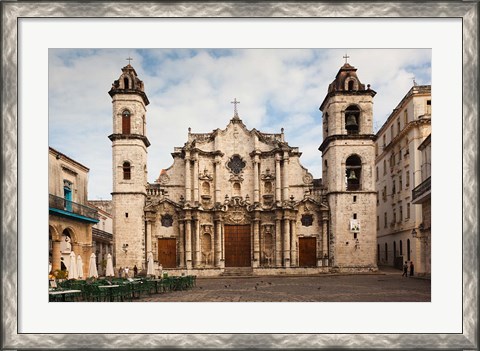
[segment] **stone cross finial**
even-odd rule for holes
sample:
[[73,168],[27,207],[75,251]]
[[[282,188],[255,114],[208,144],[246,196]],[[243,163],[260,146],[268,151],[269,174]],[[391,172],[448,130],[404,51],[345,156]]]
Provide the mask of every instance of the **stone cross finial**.
[[349,57],[347,53],[342,57],[345,58],[345,64],[349,62],[347,62],[348,58],[350,58],[350,55]]
[[134,59],[130,57],[127,57],[129,58],[125,59],[129,61],[129,65],[130,65],[132,60]]
[[235,100],[230,103],[234,104],[234,117],[237,117],[238,118],[237,104],[241,103],[239,102],[241,101],[237,101],[235,97],[234,99]]

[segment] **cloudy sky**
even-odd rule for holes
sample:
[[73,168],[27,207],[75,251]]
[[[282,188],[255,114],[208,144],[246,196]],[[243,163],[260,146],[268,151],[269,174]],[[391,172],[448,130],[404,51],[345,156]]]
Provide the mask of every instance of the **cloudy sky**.
[[184,146],[189,126],[194,133],[203,133],[225,127],[233,115],[233,98],[241,102],[238,106],[239,116],[249,129],[255,128],[263,132],[276,133],[283,127],[288,145],[300,147],[302,164],[317,178],[321,176],[321,154],[318,148],[322,140],[322,117],[319,107],[325,96],[329,84],[345,61],[343,57],[348,52],[348,62],[358,69],[357,74],[362,83],[369,84],[377,93],[374,99],[374,129],[378,130],[392,111],[412,86],[414,77],[417,84],[431,84],[431,50],[425,49],[175,49],[49,49],[49,145],[90,168],[89,185],[89,199],[111,199],[112,182],[111,159],[111,141],[107,138],[112,132],[111,99],[108,93],[113,81],[119,78],[127,57],[133,57],[132,65],[143,82],[150,103],[147,107],[147,135],[151,143],[148,152],[148,181],[153,182],[162,170],[172,164],[171,152],[175,146]]

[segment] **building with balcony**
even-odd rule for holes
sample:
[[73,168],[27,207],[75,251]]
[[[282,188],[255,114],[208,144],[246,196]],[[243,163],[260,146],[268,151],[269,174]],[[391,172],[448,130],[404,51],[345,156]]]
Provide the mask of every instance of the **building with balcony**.
[[418,149],[421,153],[421,182],[412,191],[412,204],[421,206],[422,218],[422,222],[417,229],[412,230],[412,235],[420,246],[420,262],[425,268],[424,273],[428,276],[431,272],[431,192],[431,134],[419,145]]
[[114,265],[115,265],[114,243],[113,226],[113,219],[111,214],[112,210],[112,202],[108,200],[89,200],[88,202],[89,206],[97,209],[99,216],[99,222],[93,225],[92,230],[92,237],[93,251],[96,255],[97,261],[97,269],[100,276],[105,274],[107,255],[111,253]]
[[70,255],[73,250],[76,256],[81,255],[83,263],[84,277],[88,272],[88,264],[92,250],[92,226],[99,222],[98,210],[87,205],[88,168],[60,152],[50,147],[49,152],[49,258],[53,271],[60,269],[68,270],[70,263]]
[[420,206],[414,206],[412,190],[421,183],[422,162],[421,152],[418,148],[431,133],[431,85],[424,86],[414,85],[407,93],[387,119],[376,135],[375,154],[375,176],[377,195],[376,207],[377,211],[377,261],[379,265],[393,266],[401,268],[404,261],[414,262],[416,272],[424,273],[427,269],[423,259],[427,247],[420,245],[419,241],[412,234],[414,230],[418,233],[422,225],[422,210]]

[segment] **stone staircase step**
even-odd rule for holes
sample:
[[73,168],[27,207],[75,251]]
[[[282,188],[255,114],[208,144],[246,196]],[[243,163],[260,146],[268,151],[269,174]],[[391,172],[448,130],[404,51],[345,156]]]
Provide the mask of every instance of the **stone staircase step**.
[[228,267],[230,268],[225,268],[224,272],[220,275],[225,276],[249,276],[253,275],[253,268],[251,267]]

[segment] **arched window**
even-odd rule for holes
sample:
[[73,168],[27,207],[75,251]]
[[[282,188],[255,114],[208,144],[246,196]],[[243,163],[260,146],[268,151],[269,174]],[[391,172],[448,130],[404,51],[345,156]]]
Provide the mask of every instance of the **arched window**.
[[403,244],[401,239],[399,243],[400,256],[403,256]]
[[407,260],[410,261],[410,239],[407,239]]
[[352,80],[351,79],[348,83],[348,91],[350,91],[354,90],[354,81]]
[[126,76],[124,79],[124,89],[129,89],[129,80]]
[[362,169],[360,156],[356,155],[352,155],[347,158],[346,163],[346,175],[347,191],[352,191],[361,190],[361,169]]
[[381,245],[377,244],[377,260],[380,261],[380,246]]
[[388,262],[388,245],[389,244],[385,243],[385,261]]
[[396,251],[396,241],[394,241],[393,246],[393,255],[395,261],[396,256],[397,258]]
[[360,111],[358,107],[354,106],[349,106],[345,111],[345,128],[347,132],[348,135],[354,135],[359,133],[359,129]]
[[122,134],[130,134],[131,130],[131,116],[130,111],[126,110],[122,112]]
[[129,162],[124,162],[123,165],[123,179],[126,180],[130,180],[131,178],[131,166]]

